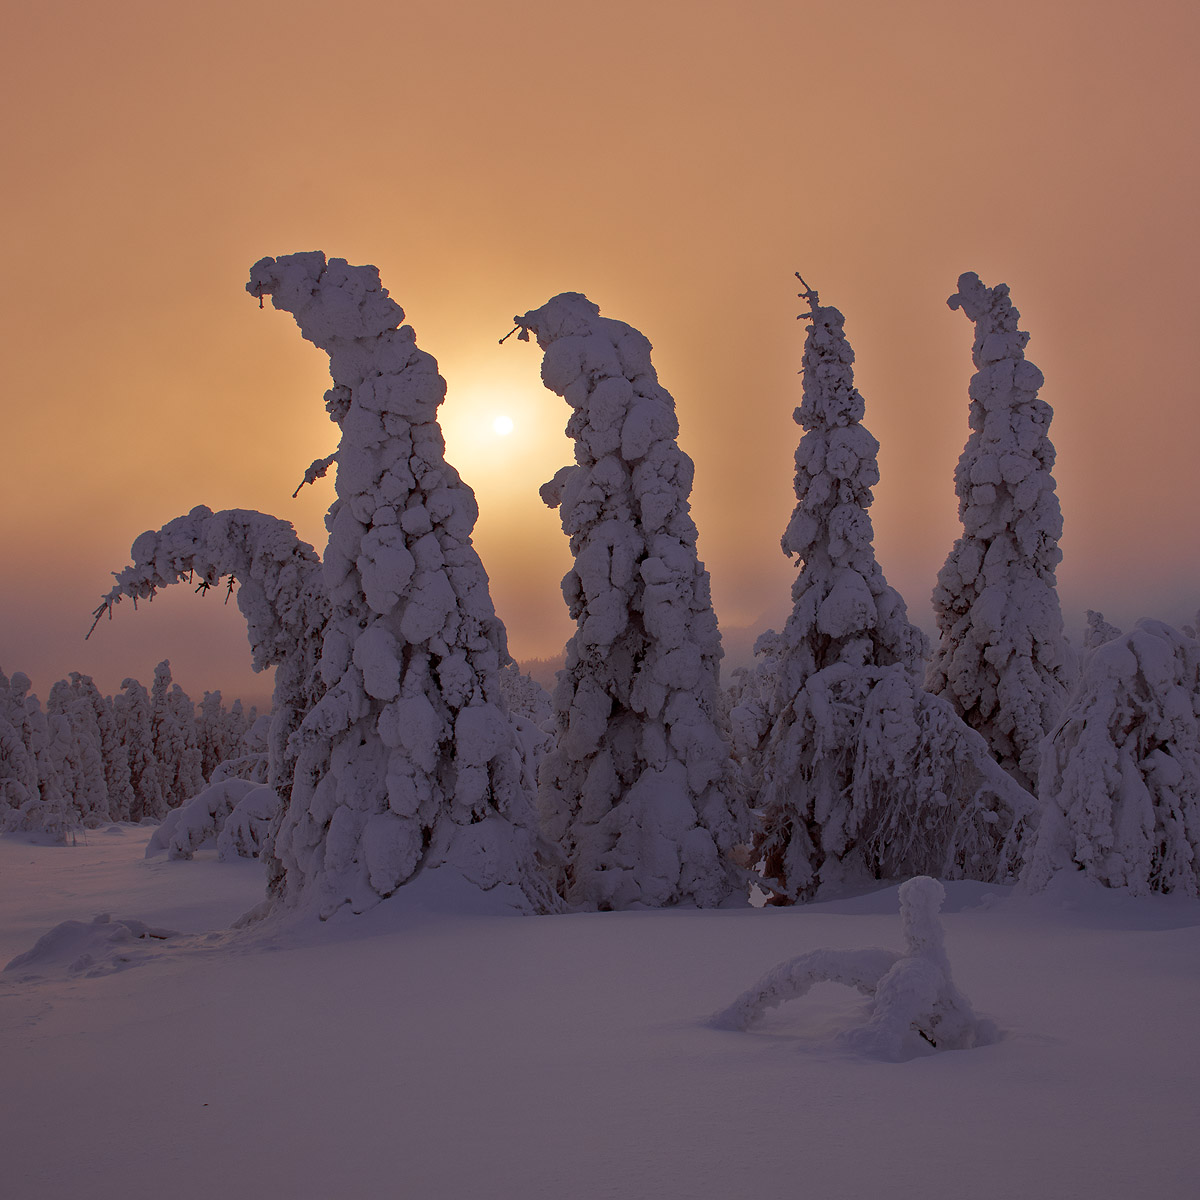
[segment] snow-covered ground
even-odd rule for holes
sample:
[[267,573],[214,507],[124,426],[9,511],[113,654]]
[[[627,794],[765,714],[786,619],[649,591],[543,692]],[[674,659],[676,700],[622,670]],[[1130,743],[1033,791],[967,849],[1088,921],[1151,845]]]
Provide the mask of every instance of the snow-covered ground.
[[[999,1043],[887,1064],[845,1050],[836,1033],[860,1022],[864,998],[830,983],[775,1011],[748,1034],[715,1030],[706,1021],[777,962],[815,948],[902,947],[895,887],[853,900],[774,910],[669,910],[540,917],[504,916],[464,902],[443,873],[419,878],[375,911],[313,930],[126,942],[141,964],[92,978],[46,960],[0,974],[0,1192],[14,1200],[186,1198],[589,1198],[918,1197],[943,1200],[1194,1197],[1200,1175],[1200,902],[1160,897],[1139,901],[1080,882],[1031,899],[974,883],[947,884],[946,941],[957,986],[1004,1031]],[[151,829],[122,825],[66,849],[0,837],[0,962],[25,952],[56,923],[104,912],[191,934],[222,929],[262,895],[258,863],[218,863],[210,850],[185,863],[142,858]]]

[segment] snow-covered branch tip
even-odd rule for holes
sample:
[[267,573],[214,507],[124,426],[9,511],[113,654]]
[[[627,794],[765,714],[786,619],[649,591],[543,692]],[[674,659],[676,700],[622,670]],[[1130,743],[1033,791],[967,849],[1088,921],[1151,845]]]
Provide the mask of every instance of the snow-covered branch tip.
[[330,467],[337,459],[338,455],[336,451],[325,458],[313,461],[307,469],[301,482],[292,494],[293,500],[297,497],[304,486],[315,483],[317,479],[322,478],[326,475]]

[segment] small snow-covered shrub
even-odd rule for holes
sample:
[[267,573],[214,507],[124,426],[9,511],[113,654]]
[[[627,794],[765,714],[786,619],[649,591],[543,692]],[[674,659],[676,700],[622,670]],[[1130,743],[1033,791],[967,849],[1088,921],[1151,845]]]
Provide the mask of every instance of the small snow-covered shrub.
[[1106,886],[1128,888],[1134,895],[1178,891],[1193,897],[1200,895],[1200,642],[1162,622],[1142,620],[1132,632],[1099,642],[1086,658],[1083,677],[1055,733],[1044,745],[1039,793],[1045,807],[1036,843],[1031,847],[1021,882],[1031,890],[1042,890],[1058,870],[1077,869]]
[[257,856],[269,831],[270,822],[278,812],[278,797],[271,788],[255,781],[233,778],[211,784],[181,806],[171,811],[151,837],[145,852],[147,858],[166,852],[171,860],[190,859],[196,850],[217,846],[220,859]]
[[903,953],[877,947],[858,950],[817,949],[780,964],[711,1020],[718,1029],[745,1030],[763,1018],[767,1010],[807,994],[817,983],[832,982],[851,987],[872,998],[866,1022],[840,1033],[839,1042],[866,1055],[890,1061],[903,1061],[932,1050],[965,1049],[994,1042],[999,1034],[993,1022],[978,1016],[954,984],[938,913],[946,895],[941,884],[930,877],[916,877],[899,888],[901,924],[906,946]]

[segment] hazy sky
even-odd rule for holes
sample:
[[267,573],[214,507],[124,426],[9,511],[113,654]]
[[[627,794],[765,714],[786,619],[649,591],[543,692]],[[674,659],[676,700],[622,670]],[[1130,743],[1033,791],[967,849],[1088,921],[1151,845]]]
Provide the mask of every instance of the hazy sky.
[[[520,313],[565,290],[580,291],[651,338],[660,379],[677,400],[682,446],[697,462],[693,506],[723,628],[782,620],[794,571],[777,546],[790,510],[802,339],[794,269],[844,312],[883,474],[872,511],[881,566],[926,626],[933,579],[959,529],[951,475],[966,434],[971,325],[944,304],[964,269],[1010,285],[1046,384],[1066,528],[1059,590],[1071,633],[1091,606],[1122,626],[1145,614],[1182,623],[1200,606],[1197,518],[1198,110],[1195,76],[1200,10],[1194,1],[707,2],[346,3],[10,3],[5,3],[3,230],[8,262],[0,319],[5,341],[0,668],[30,673],[40,694],[71,669],[92,673],[106,691],[168,656],[186,689],[262,695],[235,607],[176,588],[135,614],[127,603],[84,645],[90,612],[137,535],[199,504],[273,512],[322,549],[329,480],[289,499],[306,466],[337,444],[322,404],[328,364],[282,313],[259,309],[242,287],[258,257],[312,249],[375,266],[449,382],[443,417],[449,456],[480,498],[476,541],[515,655],[555,655],[570,631],[557,583],[569,563],[562,531],[536,491],[570,455],[564,403],[540,386],[536,348],[498,340]],[[501,414],[515,423],[508,437],[491,429]]]

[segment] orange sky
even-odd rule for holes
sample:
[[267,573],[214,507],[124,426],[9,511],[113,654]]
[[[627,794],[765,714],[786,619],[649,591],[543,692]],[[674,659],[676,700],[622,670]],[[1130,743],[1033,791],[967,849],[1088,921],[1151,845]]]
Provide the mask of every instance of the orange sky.
[[[793,572],[777,545],[791,507],[801,345],[795,268],[845,313],[883,473],[873,512],[882,567],[926,625],[932,581],[958,530],[951,472],[965,438],[971,326],[944,305],[963,269],[1009,284],[1047,382],[1066,531],[1060,589],[1070,632],[1092,606],[1120,625],[1146,614],[1181,623],[1200,605],[1197,520],[1198,108],[1194,83],[1200,9],[1188,2],[780,2],[432,3],[61,3],[5,4],[3,191],[5,383],[0,668],[29,672],[40,694],[70,669],[89,671],[106,691],[168,656],[187,690],[266,696],[264,680],[251,676],[241,617],[178,587],[135,615],[127,604],[84,645],[90,611],[135,537],[196,505],[257,508],[289,519],[321,550],[328,481],[289,499],[307,464],[336,445],[322,405],[327,365],[284,314],[259,310],[242,288],[255,259],[309,248],[376,266],[450,384],[443,412],[449,455],[481,500],[476,541],[517,656],[556,654],[570,632],[557,583],[568,563],[563,535],[536,490],[570,456],[564,403],[540,387],[536,349],[497,341],[518,313],[575,289],[652,339],[659,375],[678,403],[682,446],[697,462],[693,507],[723,628],[783,619]],[[506,439],[489,430],[502,411],[517,425]]]

